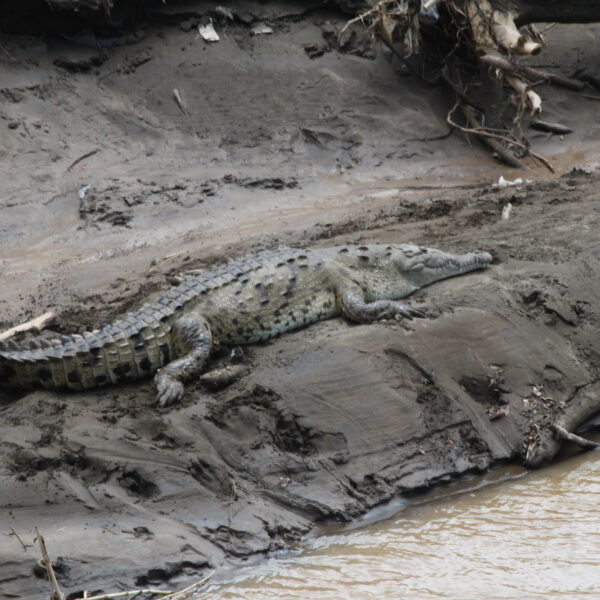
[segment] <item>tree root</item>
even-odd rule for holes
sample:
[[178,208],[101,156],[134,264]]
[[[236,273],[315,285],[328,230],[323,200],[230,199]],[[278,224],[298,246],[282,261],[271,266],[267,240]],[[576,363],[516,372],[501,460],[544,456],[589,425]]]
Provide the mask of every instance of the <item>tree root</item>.
[[[543,35],[545,30],[540,31],[532,25],[519,29],[515,23],[529,22],[525,17],[531,6],[521,6],[519,0],[509,3],[498,0],[446,0],[434,25],[420,23],[414,8],[420,4],[404,0],[370,0],[370,8],[347,23],[340,33],[340,38],[351,24],[360,22],[370,29],[374,40],[381,40],[417,75],[423,79],[421,69],[417,69],[405,60],[412,54],[419,54],[423,46],[421,38],[427,26],[435,27],[427,40],[435,39],[432,50],[437,53],[441,77],[454,91],[464,112],[467,105],[474,106],[483,116],[487,112],[468,98],[462,86],[455,83],[460,80],[460,69],[453,78],[448,77],[448,66],[456,65],[473,67],[476,62],[492,68],[497,79],[503,80],[517,92],[512,97],[517,110],[509,130],[496,130],[478,125],[479,119],[465,113],[467,128],[456,125],[451,118],[456,106],[450,112],[446,121],[454,127],[476,136],[506,163],[512,167],[523,168],[519,154],[528,154],[554,173],[554,168],[548,160],[532,151],[521,131],[521,120],[528,111],[534,117],[542,111],[542,97],[531,87],[542,82],[556,84],[580,93],[588,86],[585,82],[524,65],[513,57],[539,54],[545,45]],[[441,0],[429,0],[423,4],[424,11],[441,4]],[[565,14],[576,9],[564,6]],[[446,42],[439,42],[441,33]],[[517,151],[515,156],[511,150],[511,146]]]
[[524,76],[533,82],[538,82],[547,81],[573,90],[580,91],[586,88],[586,83],[581,81],[550,73],[541,70],[511,62],[499,56],[486,54],[480,57],[480,61],[507,73],[512,73]]
[[[461,126],[452,120],[452,115],[458,106],[458,102],[449,112],[446,119],[449,125],[463,132],[473,134],[477,136],[492,149],[499,154],[500,157],[511,166],[519,168],[523,168],[524,164],[498,142],[502,141],[517,146],[530,155],[541,162],[553,173],[555,172],[553,165],[544,157],[534,152],[525,144],[511,137],[494,133],[483,127],[465,127]],[[467,108],[463,107],[466,112],[469,123],[471,123],[473,119]]]

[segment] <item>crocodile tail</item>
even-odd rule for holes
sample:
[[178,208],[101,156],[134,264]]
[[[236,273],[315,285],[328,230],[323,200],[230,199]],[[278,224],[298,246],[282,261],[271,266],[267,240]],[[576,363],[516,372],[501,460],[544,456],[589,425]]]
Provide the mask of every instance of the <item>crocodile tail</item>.
[[45,348],[40,342],[35,341],[27,345],[21,345],[11,340],[6,343],[0,343],[0,385],[3,387],[25,389],[29,389],[42,386],[45,381],[51,381],[50,372],[51,364]]
[[110,384],[137,380],[154,372],[170,360],[171,348],[169,340],[169,325],[159,319],[150,310],[142,309],[136,313],[128,315],[126,319],[90,332],[75,334],[48,341],[37,339],[22,346],[14,342],[0,343],[0,387],[23,389],[39,388],[80,391]]

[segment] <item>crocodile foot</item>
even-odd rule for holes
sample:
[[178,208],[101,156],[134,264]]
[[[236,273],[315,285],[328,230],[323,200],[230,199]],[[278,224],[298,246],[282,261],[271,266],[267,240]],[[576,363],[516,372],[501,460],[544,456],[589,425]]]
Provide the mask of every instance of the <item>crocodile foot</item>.
[[157,400],[160,406],[162,407],[178,401],[183,397],[184,391],[184,385],[179,381],[170,377],[165,373],[158,372],[155,378],[155,382],[157,389]]
[[417,318],[427,318],[426,313],[416,308],[407,305],[403,305],[398,303],[394,303],[395,313],[394,317],[398,320],[405,318],[410,319]]

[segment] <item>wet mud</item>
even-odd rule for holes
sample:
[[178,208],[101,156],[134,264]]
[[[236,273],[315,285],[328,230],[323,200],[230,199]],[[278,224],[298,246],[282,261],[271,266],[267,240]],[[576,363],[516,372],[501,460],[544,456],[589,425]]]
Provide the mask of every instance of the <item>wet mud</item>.
[[[8,327],[51,309],[57,312],[55,332],[80,331],[111,320],[164,289],[181,272],[206,268],[247,251],[286,244],[317,247],[339,242],[412,242],[458,252],[479,249],[491,252],[495,261],[488,270],[441,282],[414,294],[410,302],[427,312],[429,319],[353,326],[337,318],[239,352],[220,347],[209,368],[242,365],[239,379],[224,387],[200,381],[189,386],[181,404],[160,410],[151,381],[76,394],[34,392],[18,397],[0,391],[0,587],[7,598],[46,598],[49,587],[39,574],[32,528],[39,527],[58,566],[59,583],[67,595],[145,586],[173,588],[191,583],[213,568],[224,575],[267,554],[295,547],[321,523],[346,523],[400,494],[412,495],[506,462],[524,462],[552,418],[583,394],[597,394],[600,275],[598,146],[600,119],[595,101],[548,87],[543,92],[547,117],[575,127],[575,133],[563,138],[531,135],[557,168],[556,176],[530,162],[525,171],[509,171],[459,135],[446,137],[445,115],[454,101],[441,89],[427,89],[382,52],[361,57],[362,39],[342,52],[331,43],[331,32],[345,23],[342,14],[285,5],[254,6],[249,21],[264,20],[274,29],[270,35],[252,35],[248,22],[216,21],[221,41],[206,45],[195,29],[201,17],[170,6],[168,23],[151,22],[107,39],[85,30],[79,37],[2,35],[0,107],[0,328]],[[567,72],[598,56],[599,28],[556,29],[543,59]],[[520,186],[493,187],[500,176],[525,180]]]

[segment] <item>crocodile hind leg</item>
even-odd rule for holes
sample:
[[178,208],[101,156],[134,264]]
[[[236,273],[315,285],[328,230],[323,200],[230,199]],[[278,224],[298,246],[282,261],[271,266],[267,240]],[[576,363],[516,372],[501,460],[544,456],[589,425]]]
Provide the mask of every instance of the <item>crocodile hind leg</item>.
[[343,316],[349,320],[359,323],[369,322],[381,319],[393,318],[397,316],[401,316],[410,319],[414,317],[421,318],[427,317],[422,311],[397,301],[391,300],[377,300],[373,302],[366,302],[363,290],[358,286],[352,286],[343,289],[338,294],[338,301]]
[[209,325],[204,318],[192,314],[188,314],[175,321],[171,331],[173,352],[178,358],[159,370],[154,378],[157,389],[157,399],[161,407],[181,399],[184,391],[184,382],[200,374],[210,354],[212,346],[212,337]]

